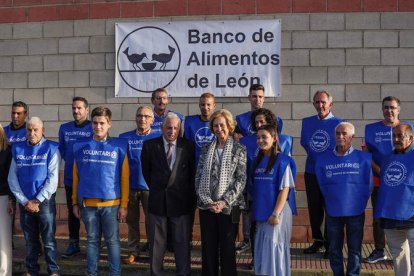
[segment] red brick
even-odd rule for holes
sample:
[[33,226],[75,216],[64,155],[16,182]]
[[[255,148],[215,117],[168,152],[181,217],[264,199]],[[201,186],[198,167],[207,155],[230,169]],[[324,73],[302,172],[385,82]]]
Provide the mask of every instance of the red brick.
[[286,13],[291,11],[291,0],[257,0],[257,14],[276,13]]
[[357,12],[361,11],[361,0],[349,0],[343,1],[345,0],[328,0],[328,6],[327,8],[328,12]]
[[363,2],[363,11],[368,12],[393,12],[397,11],[398,7],[398,0],[362,0]]
[[43,2],[40,0],[13,0],[13,6],[34,6],[39,5]]
[[223,14],[255,14],[256,12],[255,1],[253,0],[223,0]]
[[120,238],[127,238],[128,236],[128,227],[126,223],[120,223],[119,226],[119,232]]
[[56,220],[56,232],[55,236],[68,236],[68,229],[67,222],[65,221]]
[[191,15],[220,15],[221,13],[221,0],[193,0],[188,2],[188,14]]
[[310,12],[326,12],[326,0],[292,0],[292,12],[303,12],[305,13]]
[[183,0],[167,0],[165,1],[155,1],[154,4],[154,15],[157,16],[183,16],[187,15],[187,1]]
[[291,242],[306,242],[307,240],[308,233],[307,232],[307,227],[305,226],[292,226],[292,235]]
[[66,204],[59,204],[55,205],[57,206],[57,212],[59,220],[67,221],[68,217],[68,210]]
[[12,0],[0,0],[0,7],[5,7],[10,6],[8,7],[12,6]]
[[366,209],[365,212],[365,225],[368,226],[372,226],[373,220],[373,210],[371,209]]
[[28,21],[32,21],[30,22],[37,21],[35,22],[42,21],[51,21],[56,20],[58,19],[57,12],[57,7],[55,6],[43,6],[41,7],[36,7],[28,8]]
[[[42,4],[44,5],[59,4],[67,4],[69,5],[67,6],[72,5],[72,2],[74,1],[60,0],[42,0]],[[71,3],[69,4],[68,3],[68,2]]]
[[120,3],[103,3],[101,4],[92,4],[90,7],[90,18],[92,19],[113,18],[119,18],[120,16]]
[[399,11],[401,12],[405,12],[414,11],[414,1],[412,0],[399,0]]
[[82,3],[90,3],[90,0],[73,0],[73,3],[77,4]]
[[59,20],[73,20],[88,19],[89,17],[89,5],[83,4],[78,4],[74,5],[63,5],[58,7],[58,14]]
[[27,21],[26,10],[25,8],[0,8],[0,23],[10,23],[23,22]]
[[308,225],[310,224],[308,210],[307,208],[298,208],[297,211],[298,211],[298,215],[297,216],[293,216],[293,225],[301,226]]
[[121,3],[121,18],[140,17],[152,17],[154,8],[153,7],[154,4],[151,2],[140,2],[136,3]]
[[372,227],[364,227],[364,231],[363,242],[366,243],[372,243],[374,239],[373,236],[373,231]]
[[306,190],[305,186],[304,175],[303,173],[299,173],[296,175],[295,188],[298,191],[304,191]]

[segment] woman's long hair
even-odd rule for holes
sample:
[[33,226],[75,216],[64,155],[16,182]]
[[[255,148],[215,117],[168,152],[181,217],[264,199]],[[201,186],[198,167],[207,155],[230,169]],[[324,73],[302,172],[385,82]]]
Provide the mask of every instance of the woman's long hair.
[[[266,173],[270,172],[276,161],[278,153],[280,152],[280,147],[278,141],[277,128],[273,125],[264,125],[260,127],[259,126],[258,130],[264,130],[268,132],[271,136],[276,138],[273,145],[272,144],[271,152],[268,163],[266,167],[265,173]],[[252,168],[254,173],[257,167],[260,163],[265,153],[261,150],[259,150],[258,155],[254,161]]]
[[0,125],[0,151],[5,151],[9,144],[9,142],[7,138],[4,130],[1,124]]

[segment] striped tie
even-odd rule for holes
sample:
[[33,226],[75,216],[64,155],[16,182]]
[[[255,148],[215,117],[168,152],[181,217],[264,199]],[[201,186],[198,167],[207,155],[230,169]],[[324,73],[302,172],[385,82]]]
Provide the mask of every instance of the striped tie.
[[172,143],[168,143],[168,147],[166,159],[167,159],[168,166],[171,168],[172,156],[172,151],[173,145]]

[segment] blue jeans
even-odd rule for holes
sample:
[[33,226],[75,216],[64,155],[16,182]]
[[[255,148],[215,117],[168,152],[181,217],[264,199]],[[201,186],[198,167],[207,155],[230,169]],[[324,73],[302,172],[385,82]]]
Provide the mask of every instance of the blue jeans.
[[26,265],[27,271],[31,276],[35,276],[39,275],[40,267],[38,263],[38,259],[41,243],[40,245],[39,234],[40,234],[43,242],[45,257],[47,265],[47,270],[49,274],[55,273],[59,273],[59,268],[57,262],[57,250],[55,237],[56,227],[55,219],[56,213],[55,196],[53,195],[50,200],[44,200],[39,206],[39,213],[33,213],[27,212],[23,206],[19,204],[20,210],[20,221],[22,229],[23,230],[26,243]]
[[121,252],[119,234],[119,224],[117,219],[119,206],[112,206],[108,207],[81,207],[81,216],[87,232],[87,274],[90,276],[94,276],[98,275],[98,267],[100,248],[101,231],[103,234],[108,251],[109,265],[109,275],[113,276],[117,276],[121,275],[121,261],[120,254]]
[[344,228],[346,228],[346,232],[348,249],[347,275],[359,275],[360,273],[361,248],[363,237],[365,215],[364,213],[356,216],[336,217],[327,216],[327,226],[328,236],[330,244],[329,249],[329,255],[330,265],[334,275],[339,276],[345,275],[344,272],[342,251],[344,242]]

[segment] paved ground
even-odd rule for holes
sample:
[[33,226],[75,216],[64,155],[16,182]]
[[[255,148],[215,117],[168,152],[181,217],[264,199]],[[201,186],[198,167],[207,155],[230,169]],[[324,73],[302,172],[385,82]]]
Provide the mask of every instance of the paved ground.
[[[322,258],[322,253],[310,255],[302,255],[302,249],[310,245],[305,243],[291,243],[292,275],[331,275],[329,265],[329,261]],[[61,258],[59,253],[59,262],[62,276],[67,275],[85,275],[86,260],[85,249],[85,241],[81,241],[81,253],[68,260]],[[24,262],[25,252],[24,240],[22,236],[16,236],[14,240],[15,246],[13,253],[13,275],[21,275],[25,270]],[[149,275],[148,252],[142,252],[137,263],[130,265],[123,265],[123,271],[122,275]],[[362,263],[362,275],[393,275],[392,266],[392,261],[389,260],[375,264],[370,264]],[[253,270],[250,269],[251,257],[250,252],[237,254],[238,275],[254,275]],[[200,242],[193,243],[192,257],[192,275],[201,275],[201,261]],[[164,260],[166,269],[169,275],[174,275],[174,261],[173,254],[168,252]],[[105,247],[101,253],[100,270],[104,275],[108,268],[107,257]],[[58,248],[58,252],[61,253],[65,250],[68,240],[65,238],[57,238]],[[363,257],[366,257],[372,251],[372,244],[364,244],[362,250]],[[46,274],[46,269],[43,255],[39,260],[42,272]],[[126,256],[126,241],[122,240],[122,254]],[[346,257],[346,247],[344,253]],[[387,251],[388,256],[390,256],[389,252]],[[346,258],[344,262],[346,266]]]

